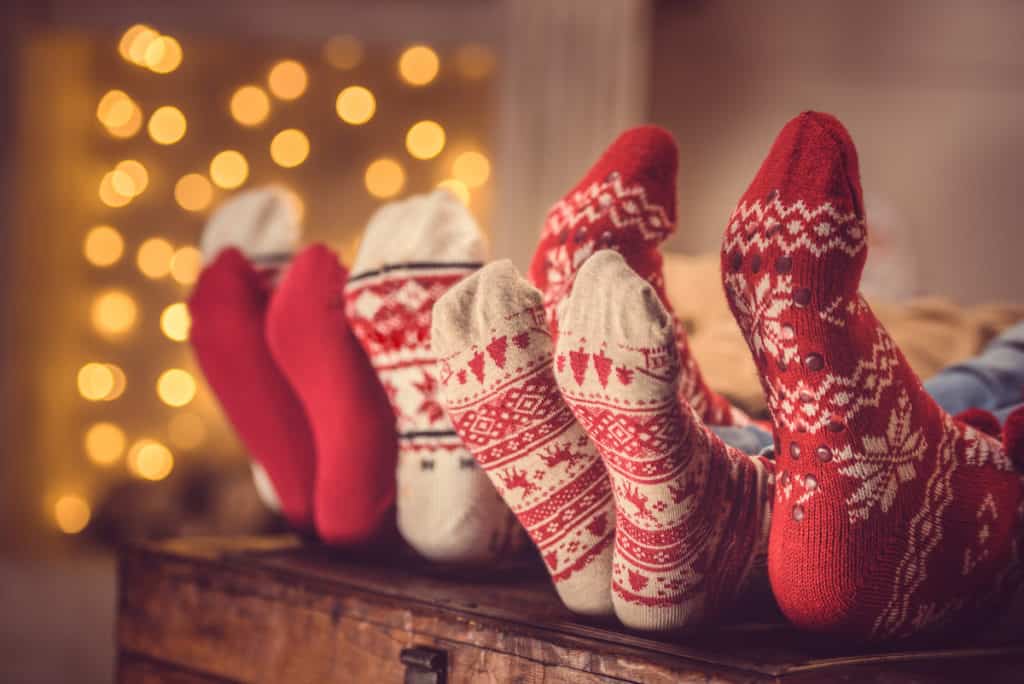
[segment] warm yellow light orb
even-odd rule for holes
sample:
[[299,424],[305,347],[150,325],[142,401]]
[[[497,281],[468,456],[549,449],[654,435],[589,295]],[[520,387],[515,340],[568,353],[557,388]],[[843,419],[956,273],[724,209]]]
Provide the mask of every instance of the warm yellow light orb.
[[131,472],[137,477],[151,481],[158,481],[164,479],[172,472],[174,465],[173,454],[166,446],[154,440],[144,439],[133,444],[128,455],[128,465]]
[[365,186],[372,196],[383,199],[393,197],[401,191],[405,183],[405,173],[403,167],[396,160],[389,158],[382,158],[374,161],[367,168],[364,175]]
[[438,184],[438,187],[446,189],[451,192],[463,202],[463,203],[468,205],[470,201],[470,191],[468,187],[463,181],[456,179],[445,179]]
[[191,318],[186,304],[182,302],[178,302],[168,306],[162,311],[160,319],[160,326],[161,330],[166,337],[174,341],[187,341],[191,324]]
[[246,158],[239,152],[235,150],[225,150],[215,155],[211,162],[209,169],[210,177],[214,184],[225,189],[234,189],[240,187],[248,177],[249,167]]
[[127,385],[127,378],[123,370],[116,365],[107,363],[103,364],[110,373],[113,380],[113,385],[109,392],[102,399],[106,401],[112,401],[120,397],[126,389]]
[[54,508],[54,518],[59,529],[66,534],[76,534],[85,529],[91,518],[91,509],[87,501],[78,495],[64,495],[57,499]]
[[157,393],[160,399],[166,404],[173,407],[179,407],[184,406],[191,402],[195,396],[197,388],[195,380],[191,374],[184,370],[175,368],[163,372],[157,380]]
[[141,194],[148,186],[149,178],[147,169],[137,160],[130,159],[119,162],[115,168],[112,180],[115,190],[120,194],[125,194],[125,190],[133,198]]
[[101,225],[92,228],[86,235],[83,247],[85,258],[93,265],[99,267],[108,267],[116,263],[121,258],[124,248],[124,242],[120,233],[111,226]]
[[407,132],[405,142],[407,150],[411,156],[417,159],[425,160],[434,158],[443,150],[446,140],[445,132],[442,126],[435,121],[425,120],[413,125]]
[[372,92],[363,86],[349,86],[342,90],[336,98],[336,111],[339,117],[348,124],[359,125],[366,123],[374,116],[376,108],[376,101]]
[[207,208],[213,200],[213,188],[210,182],[203,175],[196,173],[190,173],[179,179],[175,186],[174,193],[175,199],[182,208],[188,211],[198,212]]
[[136,321],[138,311],[135,300],[126,292],[119,290],[109,290],[97,296],[92,303],[90,315],[93,326],[100,334],[110,337],[120,336],[131,330]]
[[452,171],[454,177],[464,182],[470,188],[480,187],[488,180],[490,173],[490,162],[481,152],[469,151],[461,154],[454,161]]
[[266,120],[270,111],[270,98],[262,88],[252,85],[245,85],[236,90],[230,101],[230,114],[240,124],[244,126],[257,126]]
[[168,436],[173,445],[181,449],[194,449],[198,447],[205,441],[207,434],[207,428],[201,417],[194,413],[185,411],[177,414],[170,421],[168,425]]
[[144,25],[140,30],[136,31],[130,41],[127,47],[127,60],[139,66],[146,66],[145,60],[147,51],[152,43],[160,38],[160,35],[154,30]]
[[144,54],[143,64],[155,73],[164,74],[171,73],[179,67],[182,61],[183,53],[179,42],[171,36],[163,35],[149,43]]
[[406,49],[399,58],[398,68],[401,78],[407,83],[414,86],[425,86],[435,79],[439,70],[439,59],[437,53],[429,47],[424,45],[415,45]]
[[495,68],[496,60],[494,53],[489,47],[479,44],[466,44],[457,49],[454,58],[456,68],[463,77],[469,80],[480,80],[490,75]]
[[279,132],[272,140],[270,147],[270,154],[275,163],[285,168],[293,168],[303,163],[308,156],[310,148],[309,140],[305,133],[297,129],[286,129]]
[[130,178],[122,172],[112,171],[105,174],[101,180],[99,188],[99,198],[106,205],[113,208],[117,208],[125,206],[131,202],[132,198],[132,194],[124,194],[118,190],[117,185],[123,186],[130,183]]
[[154,142],[163,145],[171,145],[181,140],[185,135],[187,128],[186,116],[177,108],[172,106],[162,106],[155,110],[150,117],[147,128],[149,135]]
[[120,40],[118,46],[118,50],[121,57],[127,61],[131,61],[130,48],[134,40],[141,34],[146,31],[152,31],[152,29],[144,24],[134,24],[125,31]]
[[268,75],[268,87],[272,94],[279,99],[287,101],[297,99],[306,91],[308,84],[308,74],[302,64],[294,60],[283,60],[274,65]]
[[183,285],[190,285],[195,283],[197,279],[202,266],[202,258],[201,253],[196,247],[190,246],[185,246],[178,249],[174,254],[170,262],[170,275],[177,282]]
[[172,258],[174,254],[174,249],[168,241],[162,238],[149,238],[142,243],[137,251],[136,262],[139,269],[145,276],[151,279],[159,279],[168,275]]
[[108,128],[118,128],[128,123],[136,106],[132,99],[123,91],[114,89],[109,91],[101,98],[96,111],[97,118],[102,125]]
[[77,376],[77,383],[79,392],[83,398],[92,401],[100,401],[105,399],[115,390],[115,378],[111,368],[106,364],[91,362],[81,367]]
[[363,46],[355,37],[346,35],[331,36],[325,43],[323,50],[324,60],[333,67],[340,70],[350,70],[359,65],[363,57]]
[[121,456],[124,450],[126,442],[125,433],[118,425],[108,422],[99,422],[92,425],[86,432],[84,436],[84,447],[89,460],[97,465],[106,466],[114,464]]

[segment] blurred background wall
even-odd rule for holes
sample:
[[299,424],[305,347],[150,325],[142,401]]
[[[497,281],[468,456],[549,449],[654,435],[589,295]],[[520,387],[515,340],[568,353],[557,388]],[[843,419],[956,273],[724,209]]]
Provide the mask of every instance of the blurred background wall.
[[113,664],[114,548],[136,537],[265,531],[277,525],[254,499],[244,453],[190,358],[182,304],[197,274],[196,242],[210,209],[236,190],[271,182],[287,186],[304,209],[305,241],[326,240],[350,261],[366,220],[380,203],[444,183],[464,196],[500,255],[526,266],[545,212],[625,126],[651,121],[673,130],[681,148],[680,225],[670,247],[690,253],[715,251],[725,220],[784,122],[804,108],[834,112],[848,125],[859,147],[876,255],[887,255],[894,294],[940,294],[965,302],[1024,301],[1017,259],[1024,237],[1017,227],[1017,166],[1024,153],[1024,55],[1020,48],[1024,6],[1011,2],[906,1],[849,3],[652,0],[379,0],[373,3],[333,0],[115,3],[21,0],[0,5],[0,318],[0,426],[0,681],[59,681],[72,670],[76,681],[109,681]]

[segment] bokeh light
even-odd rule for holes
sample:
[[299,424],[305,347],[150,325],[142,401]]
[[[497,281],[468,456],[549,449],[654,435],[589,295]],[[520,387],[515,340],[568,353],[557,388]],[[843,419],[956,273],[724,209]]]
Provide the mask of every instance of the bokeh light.
[[97,119],[107,129],[119,129],[129,124],[134,114],[138,111],[138,107],[131,97],[121,90],[110,90],[101,98],[96,111]]
[[174,253],[172,245],[165,239],[157,237],[145,240],[140,246],[137,252],[136,259],[137,268],[149,279],[158,279],[167,276],[170,270],[170,263]]
[[190,173],[180,178],[175,185],[174,194],[176,202],[185,210],[196,212],[206,209],[211,203],[213,199],[213,188],[210,182],[203,175],[196,173]]
[[84,448],[89,460],[95,464],[102,466],[108,466],[117,462],[121,457],[125,449],[126,439],[124,431],[116,424],[109,422],[98,422],[89,427],[84,436]]
[[193,246],[185,246],[180,248],[175,252],[170,261],[170,275],[178,283],[184,285],[195,284],[202,266],[202,258],[200,250]]
[[88,362],[80,368],[77,375],[77,384],[80,395],[90,401],[101,401],[109,398],[114,392],[116,388],[116,379],[111,365],[94,362]]
[[230,114],[240,124],[244,126],[258,126],[266,120],[270,111],[270,99],[266,91],[256,85],[248,85],[238,88],[232,96],[230,103]]
[[294,60],[283,60],[274,65],[268,75],[268,86],[271,93],[279,99],[287,101],[296,99],[304,93],[308,85],[308,74],[302,64]]
[[127,61],[131,61],[130,49],[135,39],[145,32],[151,32],[155,34],[155,31],[145,24],[135,24],[130,27],[123,33],[118,45],[118,51],[122,58]]
[[363,47],[359,40],[352,36],[346,35],[331,36],[325,43],[323,50],[323,56],[326,62],[333,67],[340,70],[352,70],[361,63],[363,56]]
[[144,65],[154,72],[160,74],[171,73],[179,67],[182,61],[183,53],[179,42],[171,36],[162,35],[149,43],[146,48],[143,59]]
[[130,32],[131,36],[127,41],[126,50],[121,54],[130,62],[140,66],[146,66],[145,61],[146,53],[150,45],[161,36],[153,29],[144,25],[138,25],[131,27],[122,38],[127,38]]
[[192,401],[195,396],[197,389],[196,381],[191,374],[184,370],[176,368],[172,368],[163,372],[159,377],[157,383],[157,394],[161,401],[170,406],[175,407],[185,406]]
[[91,509],[87,501],[79,495],[67,494],[58,498],[54,507],[54,519],[61,532],[71,535],[79,533],[86,528],[91,518]]
[[454,58],[456,70],[465,78],[469,80],[479,80],[487,77],[493,72],[496,65],[496,58],[494,52],[487,46],[474,43],[459,46],[455,53]]
[[157,481],[165,479],[172,471],[174,466],[174,460],[172,452],[162,443],[149,439],[143,439],[134,443],[129,451],[128,458],[128,466],[131,473],[140,478],[151,481]]
[[383,199],[393,197],[401,191],[405,183],[405,173],[403,167],[396,160],[389,158],[381,158],[372,162],[365,171],[364,180],[366,188],[372,196]]
[[135,324],[138,313],[138,308],[134,299],[127,293],[121,290],[109,290],[102,293],[95,298],[91,306],[90,315],[93,327],[102,335],[109,337],[116,337],[124,334],[131,330]]
[[452,175],[457,179],[462,181],[470,188],[480,187],[488,180],[490,173],[490,163],[486,156],[476,151],[468,151],[457,156],[452,167]]
[[234,189],[240,187],[247,179],[249,172],[249,167],[246,158],[239,152],[235,150],[225,150],[215,155],[211,162],[209,170],[211,180],[218,186],[225,189]]
[[344,122],[354,125],[360,125],[366,123],[374,116],[376,108],[376,101],[372,92],[363,86],[348,86],[338,94],[336,101],[336,111],[338,115]]
[[191,324],[191,320],[187,305],[183,302],[177,302],[164,308],[160,317],[160,326],[161,330],[166,337],[174,341],[182,342],[187,340]]
[[270,147],[270,154],[275,163],[285,168],[293,168],[303,163],[308,156],[310,147],[309,141],[305,133],[297,129],[286,129],[281,131],[272,139]]
[[467,185],[461,180],[451,178],[441,181],[438,185],[439,188],[444,188],[451,192],[462,201],[467,206],[470,202],[470,191]]
[[130,203],[133,195],[120,193],[115,186],[115,176],[120,176],[121,185],[131,180],[122,172],[111,171],[106,173],[102,178],[99,187],[99,197],[102,202],[109,207],[114,208],[123,207]]
[[168,437],[172,444],[178,448],[187,450],[194,449],[202,445],[207,436],[207,428],[201,416],[189,411],[178,412],[168,423]]
[[400,56],[398,65],[399,73],[403,81],[414,86],[424,86],[434,80],[438,73],[440,64],[438,56],[430,47],[423,45],[415,45],[406,49]]
[[150,138],[155,142],[162,145],[169,145],[179,142],[185,135],[187,128],[187,120],[183,113],[177,108],[173,106],[162,106],[155,110],[150,117],[147,128]]
[[149,177],[147,169],[138,160],[131,159],[118,162],[111,179],[115,190],[120,194],[127,194],[133,198],[141,194],[148,187]]
[[426,120],[415,123],[407,132],[405,141],[407,152],[416,159],[425,160],[434,158],[443,150],[446,140],[445,132],[442,126],[435,121]]
[[108,267],[118,262],[123,254],[124,248],[124,241],[121,235],[115,228],[105,225],[92,227],[86,235],[83,246],[83,252],[86,259],[90,264],[99,267]]

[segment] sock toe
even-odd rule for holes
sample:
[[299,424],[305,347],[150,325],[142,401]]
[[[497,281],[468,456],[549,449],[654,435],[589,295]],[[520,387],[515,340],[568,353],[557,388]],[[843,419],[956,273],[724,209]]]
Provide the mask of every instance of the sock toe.
[[215,259],[219,253],[229,247],[236,247],[251,259],[259,261],[266,258],[274,259],[294,251],[300,239],[299,215],[294,198],[288,191],[273,185],[244,191],[235,195],[221,205],[209,218],[200,239],[200,249],[204,262],[209,263]]

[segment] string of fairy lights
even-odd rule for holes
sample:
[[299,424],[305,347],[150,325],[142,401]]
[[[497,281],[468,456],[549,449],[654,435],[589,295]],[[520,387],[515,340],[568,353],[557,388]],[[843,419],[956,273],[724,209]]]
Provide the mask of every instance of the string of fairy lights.
[[[200,387],[190,371],[173,366],[160,372],[153,387],[159,400],[173,411],[166,428],[169,445],[151,437],[129,438],[129,431],[114,419],[95,421],[84,428],[83,451],[92,466],[105,469],[123,465],[131,476],[151,483],[167,478],[175,468],[175,449],[195,449],[206,440],[206,427],[201,415],[186,409],[196,397]],[[114,139],[127,141],[144,135],[159,148],[175,146],[189,135],[188,117],[178,106],[161,105],[146,114],[142,105],[126,91],[112,88],[100,97],[94,113],[104,133]],[[239,84],[229,99],[227,115],[242,128],[258,128],[269,124],[275,101],[290,102],[305,96],[309,82],[308,69],[297,59],[284,59],[271,66],[263,82]],[[219,190],[232,191],[244,186],[250,176],[250,157],[236,148],[216,151],[209,159],[206,172],[185,173],[173,183],[173,201],[185,212],[200,213],[210,208]],[[134,252],[134,266],[143,278],[156,281],[169,278],[185,288],[197,281],[202,257],[194,244],[176,245],[161,236],[143,240]],[[175,72],[186,58],[179,40],[140,23],[124,31],[116,48],[126,62],[159,76]],[[89,303],[89,319],[93,332],[106,342],[120,343],[140,324],[140,305],[129,290],[113,285],[99,290]],[[146,192],[150,183],[149,169],[137,159],[126,158],[104,172],[98,182],[98,200],[111,210],[126,207]],[[87,402],[116,402],[129,386],[126,372],[115,362],[90,360],[83,363],[77,373],[77,392]],[[471,148],[456,155],[439,187],[446,187],[468,204],[474,191],[486,185],[491,173],[490,162],[484,153]],[[85,234],[81,254],[92,269],[109,269],[129,258],[125,234],[113,225],[92,226]],[[369,161],[362,174],[366,193],[381,200],[397,197],[406,187],[406,169],[401,158],[384,156]],[[407,46],[397,59],[397,75],[408,87],[421,88],[433,83],[441,70],[441,57],[428,45]],[[351,126],[367,125],[377,113],[377,97],[367,84],[350,84],[338,91],[333,108],[342,123]],[[265,153],[281,169],[293,169],[305,163],[312,145],[308,131],[289,127],[274,132]],[[413,160],[437,159],[449,142],[443,125],[433,119],[414,122],[405,133],[404,149]],[[52,515],[59,531],[75,535],[89,526],[93,505],[83,492],[64,492],[52,502]],[[488,76],[496,66],[493,54],[485,45],[462,45],[452,56],[452,66],[465,78],[475,80]],[[351,71],[363,62],[364,46],[353,36],[333,36],[323,46],[322,59],[336,70]],[[162,309],[157,321],[163,337],[177,344],[188,340],[190,318],[184,301],[173,301]],[[303,203],[296,193],[294,198],[301,212]]]

